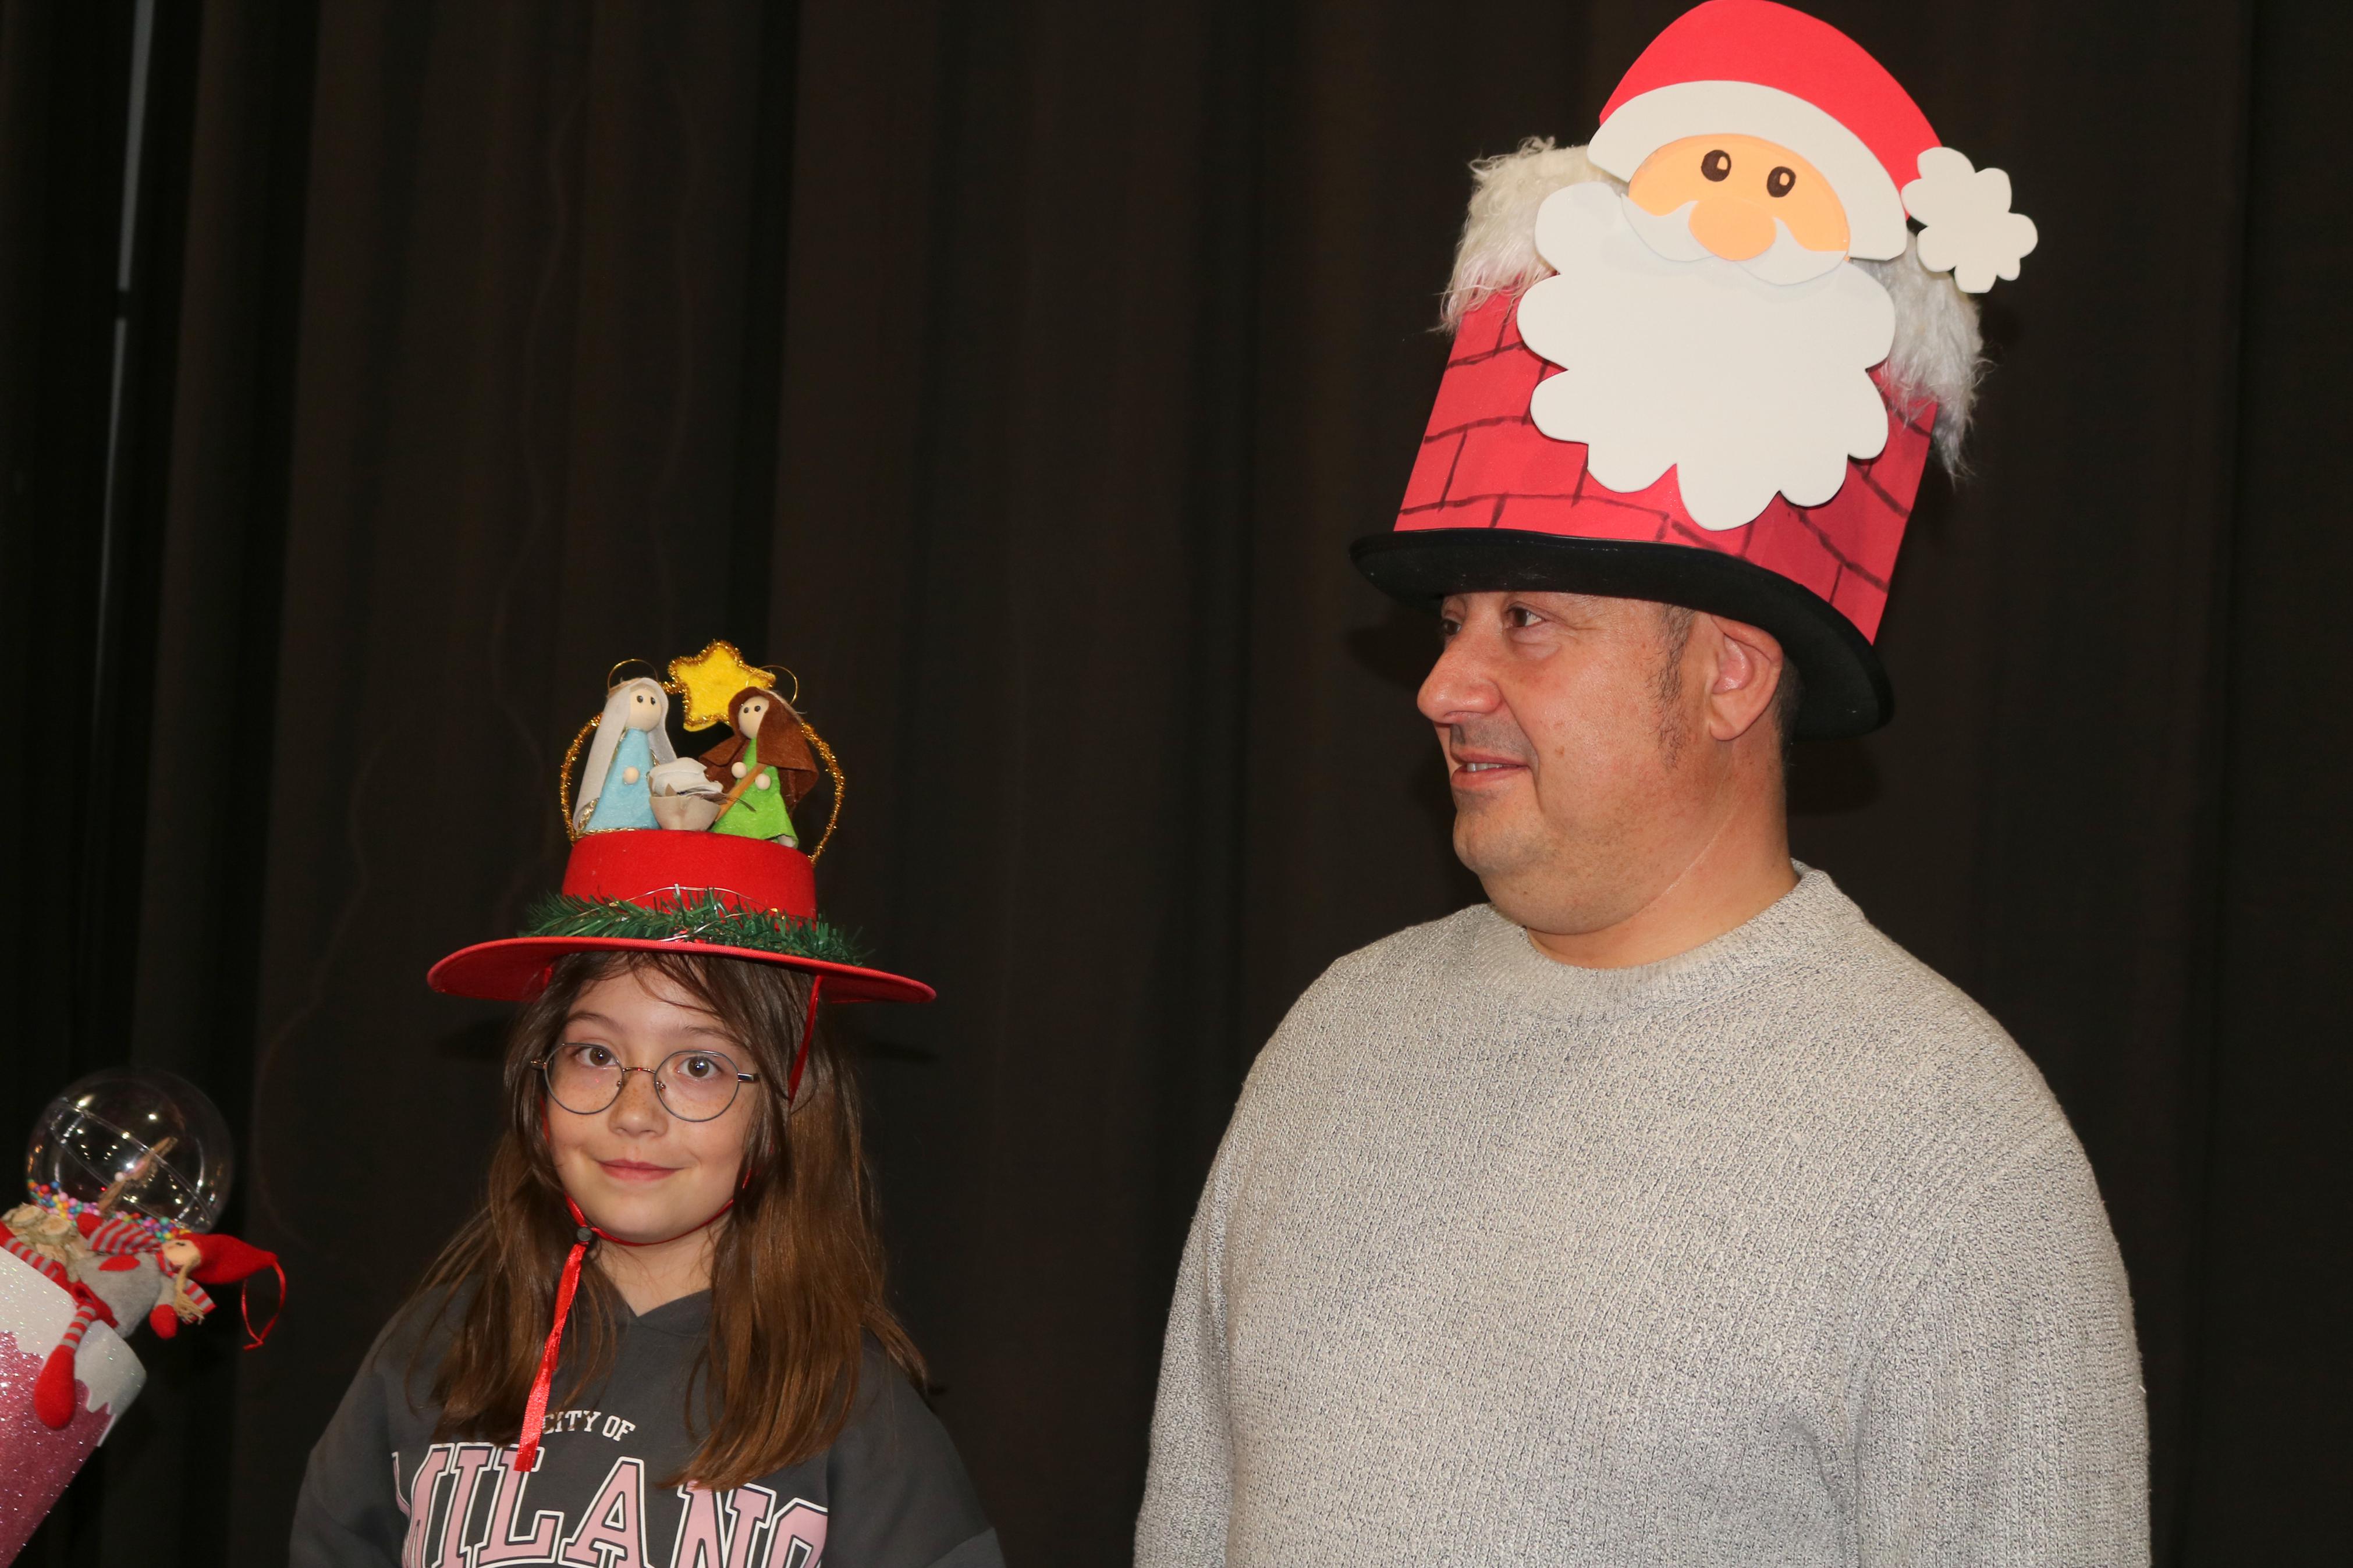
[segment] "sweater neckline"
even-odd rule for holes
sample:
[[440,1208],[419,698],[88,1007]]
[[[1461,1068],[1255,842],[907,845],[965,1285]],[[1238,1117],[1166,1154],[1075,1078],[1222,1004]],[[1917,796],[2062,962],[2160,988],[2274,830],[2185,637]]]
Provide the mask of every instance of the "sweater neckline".
[[642,1314],[636,1313],[614,1292],[624,1329],[643,1329],[665,1335],[682,1338],[700,1337],[707,1331],[712,1311],[712,1293],[707,1288],[660,1304]]
[[1556,959],[1538,947],[1530,932],[1487,905],[1476,906],[1482,918],[1477,939],[1477,961],[1491,980],[1524,993],[1552,1012],[1585,1016],[1679,1005],[1721,994],[1758,973],[1783,969],[1822,951],[1862,917],[1826,872],[1792,861],[1799,880],[1788,893],[1739,926],[1692,950],[1645,964],[1617,968],[1588,968]]

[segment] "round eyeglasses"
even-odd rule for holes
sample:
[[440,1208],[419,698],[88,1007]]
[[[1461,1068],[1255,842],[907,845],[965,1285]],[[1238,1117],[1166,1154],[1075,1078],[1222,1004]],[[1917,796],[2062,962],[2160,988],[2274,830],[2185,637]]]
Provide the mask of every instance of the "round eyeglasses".
[[732,1058],[712,1050],[683,1050],[672,1053],[653,1068],[626,1066],[607,1046],[580,1043],[562,1045],[532,1064],[541,1070],[550,1098],[562,1108],[575,1114],[595,1115],[610,1108],[618,1099],[630,1073],[648,1073],[658,1099],[669,1114],[686,1121],[707,1121],[725,1113],[744,1084],[758,1082],[758,1074],[740,1071]]

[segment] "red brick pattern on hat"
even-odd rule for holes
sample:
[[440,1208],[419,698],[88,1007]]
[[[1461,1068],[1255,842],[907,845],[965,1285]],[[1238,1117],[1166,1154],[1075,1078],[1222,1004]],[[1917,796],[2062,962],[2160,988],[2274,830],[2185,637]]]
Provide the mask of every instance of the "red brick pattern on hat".
[[1398,530],[1489,527],[1577,537],[1661,542],[1737,555],[1814,591],[1872,639],[1884,612],[1887,586],[1927,457],[1935,405],[1890,412],[1889,442],[1875,460],[1850,462],[1848,480],[1826,505],[1799,509],[1778,495],[1756,521],[1740,528],[1713,532],[1696,526],[1683,507],[1672,469],[1644,491],[1623,494],[1607,489],[1587,475],[1585,444],[1555,440],[1535,428],[1528,412],[1534,389],[1553,368],[1520,341],[1514,298],[1498,295],[1463,318],[1397,521]]

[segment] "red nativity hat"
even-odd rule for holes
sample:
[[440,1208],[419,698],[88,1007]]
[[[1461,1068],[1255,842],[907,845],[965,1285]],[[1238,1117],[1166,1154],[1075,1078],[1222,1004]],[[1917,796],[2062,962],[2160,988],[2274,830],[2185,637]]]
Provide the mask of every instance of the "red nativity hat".
[[[794,968],[819,977],[828,1002],[928,1002],[935,992],[923,983],[866,965],[853,940],[818,916],[813,863],[826,844],[803,853],[789,814],[822,757],[839,814],[841,784],[831,751],[774,687],[774,674],[745,664],[733,646],[716,641],[697,657],[671,661],[669,682],[640,679],[613,685],[604,711],[584,727],[565,761],[565,818],[575,837],[561,890],[533,906],[522,934],[465,947],[432,966],[427,984],[446,994],[510,1001],[529,1000],[545,986],[555,960],[575,952],[623,951],[696,953]],[[684,696],[686,730],[708,729],[731,716],[738,732],[695,761],[676,759],[667,735],[670,696]],[[570,774],[583,742],[595,735],[575,809],[570,801]]]
[[1454,346],[1393,532],[1357,542],[1353,557],[1376,585],[1410,603],[1477,589],[1553,589],[1663,600],[1759,625],[1779,638],[1803,677],[1799,734],[1860,734],[1887,721],[1893,691],[1873,647],[1908,515],[1931,453],[1954,463],[1981,363],[1973,293],[2010,277],[2035,239],[2031,222],[2010,210],[2009,179],[1938,143],[1926,118],[1879,62],[1828,24],[1766,0],[1710,0],[1672,23],[1636,61],[1609,100],[1590,147],[1560,149],[1543,140],[1473,166],[1478,182],[1445,308]]

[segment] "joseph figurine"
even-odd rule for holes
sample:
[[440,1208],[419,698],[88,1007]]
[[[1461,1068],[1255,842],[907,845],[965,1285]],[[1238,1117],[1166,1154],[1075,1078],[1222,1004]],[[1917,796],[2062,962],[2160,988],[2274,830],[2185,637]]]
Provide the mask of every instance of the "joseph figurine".
[[768,689],[754,686],[737,693],[729,704],[729,720],[735,736],[701,755],[707,777],[726,788],[725,803],[711,831],[798,845],[790,810],[813,788],[818,776],[816,762],[801,731],[798,715],[788,703]]

